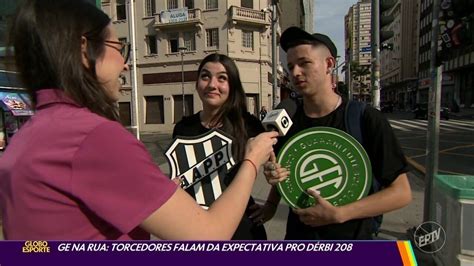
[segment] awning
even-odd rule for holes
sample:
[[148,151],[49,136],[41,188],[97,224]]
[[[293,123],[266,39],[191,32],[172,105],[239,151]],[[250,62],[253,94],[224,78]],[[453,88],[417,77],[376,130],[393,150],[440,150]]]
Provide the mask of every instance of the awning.
[[6,111],[10,111],[15,116],[30,116],[34,114],[33,110],[31,108],[31,101],[27,93],[22,93],[8,92],[0,91],[0,104],[2,108]]

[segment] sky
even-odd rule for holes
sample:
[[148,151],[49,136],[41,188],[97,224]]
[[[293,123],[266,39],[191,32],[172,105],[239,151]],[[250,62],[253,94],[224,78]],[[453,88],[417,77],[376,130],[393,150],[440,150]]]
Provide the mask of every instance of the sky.
[[314,24],[314,31],[328,35],[333,41],[337,47],[338,55],[341,56],[339,63],[344,62],[344,17],[347,13],[350,7],[356,3],[357,3],[357,0],[313,0],[314,2],[315,17]]

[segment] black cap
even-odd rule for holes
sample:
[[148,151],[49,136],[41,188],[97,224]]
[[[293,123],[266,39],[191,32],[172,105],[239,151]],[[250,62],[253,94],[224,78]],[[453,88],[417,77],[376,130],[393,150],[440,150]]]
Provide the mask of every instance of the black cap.
[[290,27],[283,32],[280,39],[280,43],[282,48],[285,52],[291,47],[301,44],[307,43],[306,41],[316,43],[320,43],[326,46],[329,50],[332,56],[336,59],[337,53],[337,48],[329,37],[323,34],[317,33],[311,34],[297,27]]

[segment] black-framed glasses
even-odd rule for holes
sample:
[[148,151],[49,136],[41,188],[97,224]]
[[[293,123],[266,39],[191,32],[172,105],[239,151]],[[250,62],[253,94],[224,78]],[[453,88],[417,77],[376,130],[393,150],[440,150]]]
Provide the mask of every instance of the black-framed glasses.
[[[129,57],[130,51],[130,43],[128,43],[116,41],[105,40],[105,45],[114,49],[118,51],[124,59],[124,63],[127,63]],[[120,49],[115,46],[110,44],[116,44],[120,45]]]

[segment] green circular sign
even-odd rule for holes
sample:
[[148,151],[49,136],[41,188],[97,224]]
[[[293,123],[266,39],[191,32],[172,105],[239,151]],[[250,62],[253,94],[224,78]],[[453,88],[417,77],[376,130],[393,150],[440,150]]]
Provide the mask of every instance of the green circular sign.
[[319,191],[321,196],[335,206],[341,206],[355,201],[367,196],[372,184],[371,164],[366,152],[360,143],[350,135],[341,130],[327,127],[314,127],[302,131],[292,137],[284,145],[277,158],[278,163],[290,171],[289,177],[277,185],[278,190],[287,203],[294,208],[306,208],[315,204],[314,198],[307,193],[306,189],[315,189]]

